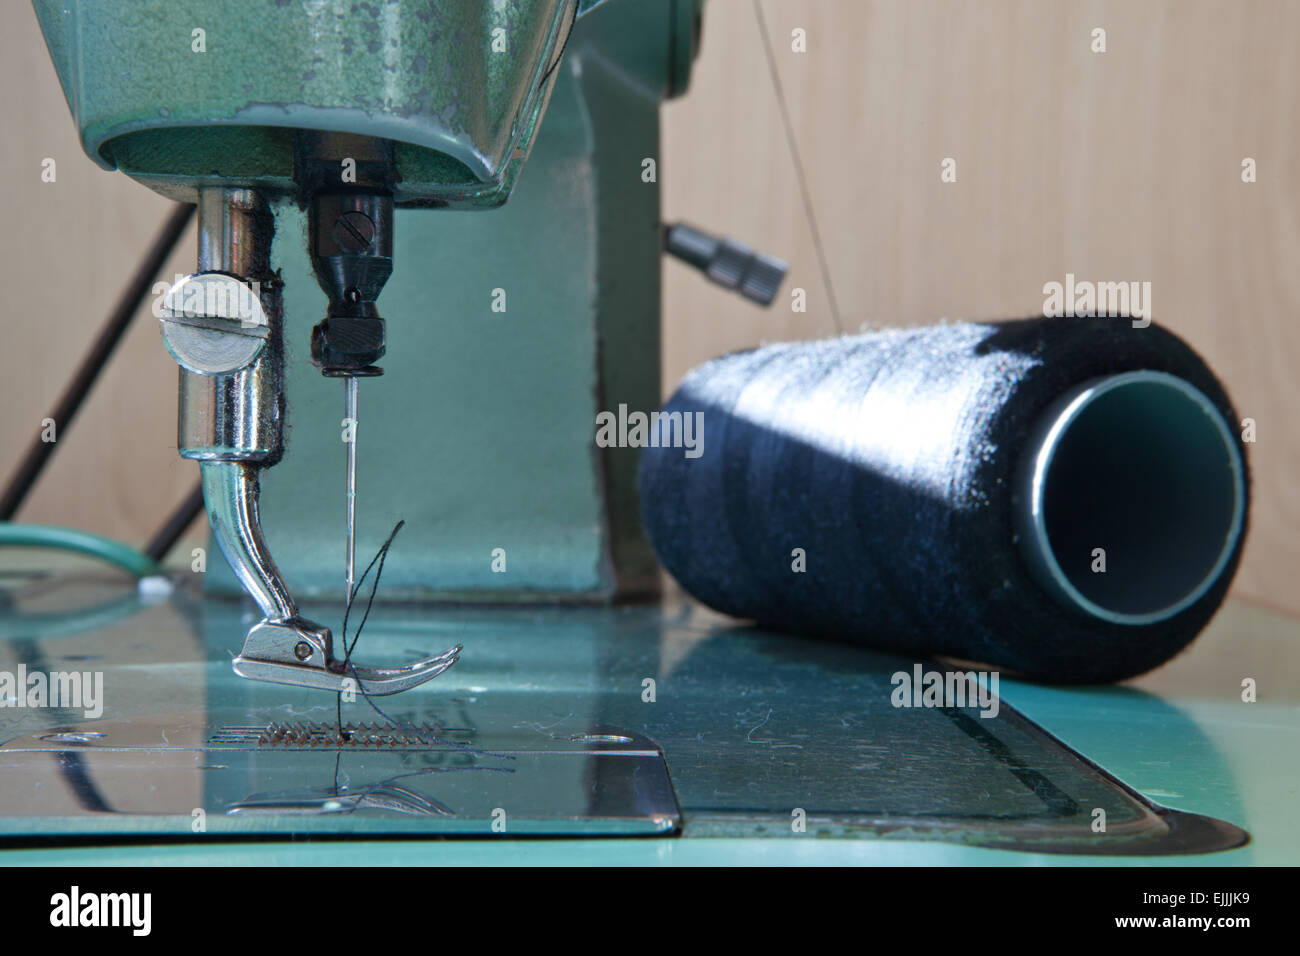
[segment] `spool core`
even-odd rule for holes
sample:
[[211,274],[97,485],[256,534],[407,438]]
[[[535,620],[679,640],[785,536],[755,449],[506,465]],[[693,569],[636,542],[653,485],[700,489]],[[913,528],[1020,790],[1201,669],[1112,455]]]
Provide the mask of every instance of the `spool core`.
[[1144,625],[1171,618],[1199,600],[1222,574],[1241,537],[1245,507],[1245,468],[1235,434],[1211,400],[1187,381],[1162,372],[1136,371],[1084,381],[1056,401],[1039,420],[1022,459],[1016,513],[1020,549],[1039,585],[1065,606],[1113,624]]

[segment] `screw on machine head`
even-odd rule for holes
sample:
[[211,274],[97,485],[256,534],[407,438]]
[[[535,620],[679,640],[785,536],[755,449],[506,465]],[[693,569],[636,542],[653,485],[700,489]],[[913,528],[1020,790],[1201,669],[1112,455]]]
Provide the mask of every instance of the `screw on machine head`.
[[340,251],[346,254],[359,254],[370,247],[375,237],[375,224],[368,215],[358,210],[352,210],[342,213],[336,220],[333,232],[334,239]]

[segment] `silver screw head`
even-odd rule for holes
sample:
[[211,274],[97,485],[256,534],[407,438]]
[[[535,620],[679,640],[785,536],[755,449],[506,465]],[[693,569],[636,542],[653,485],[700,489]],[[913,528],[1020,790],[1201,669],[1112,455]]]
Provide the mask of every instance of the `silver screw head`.
[[159,314],[162,336],[168,351],[182,367],[194,373],[212,376],[230,374],[253,363],[261,353],[269,334],[269,324],[257,290],[234,276],[216,272],[206,272],[183,277],[164,294]]

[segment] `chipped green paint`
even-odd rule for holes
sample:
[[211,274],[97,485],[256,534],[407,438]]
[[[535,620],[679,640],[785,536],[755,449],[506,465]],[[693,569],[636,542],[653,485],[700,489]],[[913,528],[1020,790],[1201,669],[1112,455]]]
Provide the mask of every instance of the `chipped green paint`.
[[[273,189],[283,188],[293,160],[284,129],[326,129],[390,139],[400,144],[398,201],[457,206],[497,205],[507,198],[535,135],[554,80],[553,65],[576,14],[578,0],[499,0],[489,4],[438,0],[260,0],[254,16],[248,0],[138,0],[127,5],[83,0],[32,0],[86,152],[105,168],[119,168],[173,198],[191,198],[195,183],[233,182]],[[237,136],[212,135],[213,127],[240,127]]]

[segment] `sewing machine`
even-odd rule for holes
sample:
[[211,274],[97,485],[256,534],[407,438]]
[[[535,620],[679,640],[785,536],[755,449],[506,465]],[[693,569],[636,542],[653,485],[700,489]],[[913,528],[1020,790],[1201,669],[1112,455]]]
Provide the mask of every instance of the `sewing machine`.
[[[653,155],[657,99],[686,84],[698,5],[604,12],[596,26],[569,37],[590,4],[532,2],[491,8],[470,4],[392,4],[385,15],[320,3],[258,11],[169,4],[156,12],[170,31],[210,22],[212,50],[166,44],[91,6],[37,5],[91,156],[173,198],[198,204],[198,272],[176,283],[160,304],[163,341],[179,365],[179,454],[199,462],[212,534],[239,585],[261,612],[233,666],[241,677],[378,696],[414,688],[454,664],[458,648],[392,669],[345,663],[329,628],[301,617],[287,578],[312,597],[353,594],[357,449],[386,463],[363,471],[363,501],[399,503],[409,529],[402,548],[420,559],[389,570],[386,597],[443,595],[588,599],[653,588],[652,564],[630,514],[625,455],[592,460],[581,430],[544,434],[508,408],[522,400],[572,426],[595,415],[594,400],[653,403],[657,378],[657,200],[637,175],[641,155]],[[504,271],[498,251],[473,247],[474,225],[453,220],[448,210],[494,210],[510,197],[552,100],[549,125],[559,133],[532,176],[587,188],[537,191],[539,203],[516,203],[509,235],[538,249]],[[389,334],[376,302],[395,273],[384,311],[402,318],[392,387],[375,385],[373,421],[358,425],[359,382],[382,375]],[[506,456],[528,463],[527,488],[557,488],[553,505],[530,502]],[[316,400],[314,376],[343,380],[344,401],[332,408]],[[139,63],[133,71],[104,70],[105,86],[81,80],[90,62]],[[325,507],[329,486],[346,491],[346,548],[340,553],[338,529],[345,509]],[[598,231],[619,216],[616,266]],[[493,371],[508,376],[479,401],[489,354]],[[494,510],[448,508],[471,490]],[[637,277],[611,295],[597,283],[612,274]],[[506,573],[490,572],[493,535],[499,536]],[[638,37],[638,63],[607,37]],[[267,530],[282,545],[273,558],[262,527],[262,511],[277,516]],[[497,461],[456,453],[466,445],[490,448]],[[467,325],[486,348],[456,348]],[[178,97],[165,91],[182,74],[196,85]],[[566,52],[571,65],[591,63],[586,76],[557,69]],[[116,46],[110,51],[74,45],[93,35]],[[619,114],[616,130],[586,116]],[[236,24],[242,36],[236,50],[223,36]],[[283,434],[291,418],[296,437],[288,449]],[[346,447],[346,482],[336,477]]]
[[[601,412],[659,407],[659,264],[665,249],[760,304],[771,301],[785,273],[779,260],[686,226],[663,229],[657,184],[659,102],[687,90],[703,0],[516,0],[512,3],[146,0],[127,8],[74,0],[34,2],[87,155],[163,195],[198,207],[196,272],[169,284],[156,309],[163,343],[179,365],[179,454],[197,462],[217,559],[136,590],[86,575],[59,576],[39,599],[15,597],[5,635],[33,670],[93,658],[107,675],[95,719],[68,708],[25,711],[0,733],[0,827],[9,838],[75,834],[88,845],[134,835],[186,837],[185,858],[200,860],[247,836],[513,834],[684,839],[546,844],[550,858],[649,859],[667,845],[674,860],[999,861],[1216,853],[1267,863],[1295,851],[1294,832],[1273,815],[1288,770],[1234,746],[1246,726],[1226,717],[1208,737],[1195,717],[1221,705],[1219,687],[1185,708],[1130,687],[1086,692],[1004,683],[1004,706],[989,718],[889,708],[890,676],[912,660],[752,633],[668,590],[637,517],[636,449],[593,442]],[[1289,633],[1268,613],[1234,606],[1200,642],[1211,649],[1249,625],[1261,662]],[[458,857],[502,848],[411,841],[361,853]],[[1188,763],[1142,777],[1172,733]],[[41,620],[41,601],[92,611]],[[374,569],[364,567],[400,519],[405,525]],[[1154,728],[1121,747],[1114,727]],[[1096,840],[1097,808],[1117,842]],[[373,608],[359,604],[383,571]]]

